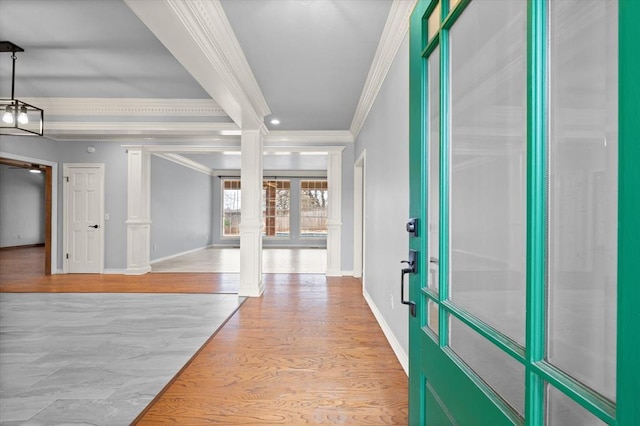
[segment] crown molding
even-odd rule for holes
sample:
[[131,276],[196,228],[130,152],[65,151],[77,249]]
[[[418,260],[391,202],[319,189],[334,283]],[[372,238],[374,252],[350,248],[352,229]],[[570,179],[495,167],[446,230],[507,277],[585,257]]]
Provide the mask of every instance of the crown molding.
[[155,153],[154,155],[164,159],[188,168],[196,171],[202,173],[212,176],[217,176],[216,172],[210,168],[202,164],[178,154],[172,153]]
[[[287,169],[285,170],[263,170],[263,179],[274,178],[276,177],[281,178],[322,178],[327,179],[327,170],[313,170]],[[213,172],[215,177],[226,178],[241,178],[241,169],[214,169]]]
[[268,143],[293,142],[298,143],[337,143],[348,144],[354,142],[354,138],[350,131],[340,131],[270,131],[265,137],[263,142]]
[[354,139],[357,139],[359,133],[363,126],[389,70],[399,48],[409,28],[410,17],[417,0],[394,0],[389,14],[360,98],[351,124],[350,129]]
[[239,140],[239,136],[228,134],[237,131],[237,126],[233,123],[208,123],[198,122],[192,123],[176,122],[63,122],[50,121],[45,124],[45,136],[54,140],[111,140],[115,141],[128,140],[183,140],[196,141]]
[[142,21],[201,85],[222,107],[237,125],[245,129],[257,129],[263,123],[263,119],[270,111],[221,5],[218,0],[125,0],[125,2]]
[[214,101],[210,99],[172,99],[128,98],[24,98],[26,102],[38,106],[44,110],[47,116],[57,115],[72,116],[144,116],[215,117],[227,116],[224,110]]
[[[200,12],[211,19],[208,26],[203,29],[213,29],[218,31],[218,41],[229,64],[233,71],[233,75],[238,78],[239,82],[250,101],[253,108],[260,118],[260,124],[263,125],[263,117],[271,113],[270,109],[243,51],[237,39],[230,23],[219,0],[213,0],[195,3],[201,7]],[[184,0],[176,0],[182,2]]]
[[240,148],[238,144],[233,145],[229,144],[201,145],[141,145],[123,145],[121,146],[127,150],[140,150],[154,154],[174,154],[178,153],[182,154],[189,153],[197,154],[234,151],[240,151]]
[[53,134],[62,132],[75,133],[100,133],[131,134],[163,134],[180,135],[199,134],[208,135],[217,134],[224,137],[223,133],[237,130],[237,126],[233,123],[179,122],[62,122],[52,121],[47,123],[45,134]]

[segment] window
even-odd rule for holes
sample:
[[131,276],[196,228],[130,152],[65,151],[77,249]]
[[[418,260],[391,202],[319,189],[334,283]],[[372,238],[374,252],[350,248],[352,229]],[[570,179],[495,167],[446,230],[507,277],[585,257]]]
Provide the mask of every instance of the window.
[[[262,208],[263,236],[288,239],[307,238],[326,238],[327,234],[328,202],[328,186],[326,178],[304,180],[300,178],[282,179],[267,178],[263,180],[262,195]],[[223,194],[222,225],[222,237],[240,237],[241,210],[241,179],[222,179]]]
[[240,234],[239,230],[241,211],[241,200],[240,179],[225,179],[223,182],[223,236],[239,236]]
[[327,180],[303,180],[300,184],[300,237],[326,237],[327,233],[327,223],[328,189]]
[[263,213],[263,235],[271,237],[290,237],[290,203],[291,199],[290,180],[263,180],[263,205],[262,209]]

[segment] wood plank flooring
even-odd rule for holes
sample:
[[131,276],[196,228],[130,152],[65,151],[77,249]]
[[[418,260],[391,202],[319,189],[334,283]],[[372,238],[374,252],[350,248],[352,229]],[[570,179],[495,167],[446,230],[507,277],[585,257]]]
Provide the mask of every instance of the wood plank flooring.
[[5,248],[0,249],[0,284],[11,282],[28,280],[44,276],[45,272],[45,260],[44,262],[45,251],[44,247],[25,246],[27,247]]
[[247,300],[240,309],[138,419],[137,425],[150,425],[171,422],[178,424],[222,423],[257,424],[348,423],[353,424],[407,424],[407,378],[362,296],[359,280],[351,278],[328,278],[316,275],[265,275],[266,292],[262,298]]
[[[360,280],[352,278],[327,278],[322,275],[265,274],[265,296],[248,299],[220,331],[209,340],[172,381],[141,414],[136,421],[136,425],[176,424],[187,425],[210,424],[303,424],[308,423],[407,424],[407,378],[363,297]],[[0,272],[0,291],[128,291],[211,292],[218,288],[230,288],[235,285],[216,274],[148,274],[140,277],[76,275],[63,275],[6,281]]]

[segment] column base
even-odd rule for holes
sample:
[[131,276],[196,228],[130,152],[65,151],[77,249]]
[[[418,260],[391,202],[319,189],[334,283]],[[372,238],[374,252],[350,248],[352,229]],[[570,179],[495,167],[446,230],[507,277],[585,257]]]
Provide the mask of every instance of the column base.
[[150,265],[149,267],[131,268],[127,268],[124,274],[127,275],[143,275],[152,271]]

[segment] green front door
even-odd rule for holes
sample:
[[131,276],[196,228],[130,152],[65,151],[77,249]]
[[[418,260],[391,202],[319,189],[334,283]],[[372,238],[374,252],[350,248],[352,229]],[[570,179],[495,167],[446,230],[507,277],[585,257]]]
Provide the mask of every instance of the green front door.
[[410,42],[410,172],[411,216],[418,218],[418,235],[410,237],[410,248],[418,252],[416,273],[411,274],[409,296],[417,305],[416,316],[410,316],[410,424],[415,425],[498,425],[502,424],[557,425],[640,425],[640,263],[640,58],[640,0],[419,0],[411,19]]

